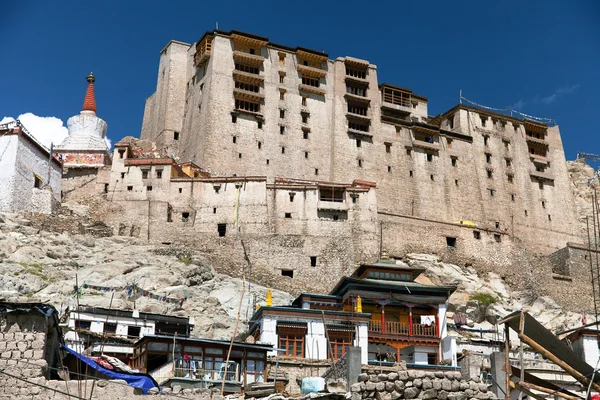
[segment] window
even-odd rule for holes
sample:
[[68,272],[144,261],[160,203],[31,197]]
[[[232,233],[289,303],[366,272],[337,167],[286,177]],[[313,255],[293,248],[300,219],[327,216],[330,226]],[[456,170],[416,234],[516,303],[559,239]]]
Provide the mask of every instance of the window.
[[188,212],[182,212],[182,222],[187,222],[189,219],[190,213]]
[[292,214],[290,213],[285,213],[284,216],[286,219],[290,219],[292,218]]
[[179,140],[179,132],[175,131],[173,134],[173,137],[175,141]]
[[511,174],[507,175],[507,179],[508,183],[513,183],[513,175],[509,175]]
[[507,152],[509,149],[509,142],[507,141],[503,141],[504,148]]
[[360,148],[361,146],[361,139],[356,139],[356,147]]
[[123,171],[121,174],[121,179],[124,179],[125,178],[125,174]]
[[350,129],[363,132],[369,132],[369,125],[367,124],[357,122],[353,121],[349,121],[348,124],[349,129]]
[[[279,333],[279,348],[286,350],[285,355],[289,357],[304,358],[304,334],[294,333],[292,331],[289,333]],[[282,269],[282,276],[284,271]]]
[[309,137],[309,131],[307,130],[303,130],[303,139],[308,139]]
[[235,99],[235,109],[237,110],[241,110],[245,111],[258,113],[260,110],[260,105],[261,104],[248,101],[237,99]]
[[285,58],[286,54],[284,53],[279,53],[279,63],[280,65],[284,65],[285,63]]
[[487,117],[485,116],[480,116],[481,122],[481,124],[484,128],[486,125],[487,121]]
[[40,177],[34,174],[34,188],[38,188],[38,189],[42,187],[42,181]]
[[330,353],[328,356],[336,360],[341,358],[346,352],[349,347],[352,346],[352,337],[351,332],[330,331],[328,333],[330,342],[330,346],[328,346],[328,353]]
[[484,141],[484,146],[488,146],[488,137],[486,136],[483,137]]
[[406,154],[410,156],[411,154],[412,149],[408,148],[406,150]]
[[279,79],[279,81],[282,85],[284,82],[284,75],[280,74]]
[[110,323],[106,322],[104,323],[103,332],[106,334],[112,334],[112,335],[116,334],[117,326],[117,324],[115,323]]
[[289,194],[289,198],[290,202],[293,202],[294,201],[295,193],[296,192],[290,192]]
[[143,179],[147,179],[148,178],[149,170],[142,170],[142,177]]
[[285,110],[281,109],[280,110],[280,117],[282,120],[285,116]]
[[281,276],[285,276],[288,277],[293,278],[293,270],[283,270],[282,268],[281,272]]
[[237,121],[237,115],[233,114],[232,115],[232,123],[236,123]]
[[358,115],[367,116],[367,113],[368,107],[364,105],[349,102],[347,108],[348,113],[356,114]]
[[385,143],[386,154],[387,153],[391,153],[391,148],[392,144],[390,143]]
[[280,126],[280,134],[284,134],[285,130],[285,126]]
[[545,201],[541,201],[542,208],[545,208]]
[[89,321],[75,320],[75,329],[78,330],[90,330],[91,328],[91,321]]
[[493,176],[493,174],[491,170],[487,170],[487,176],[490,180]]
[[217,209],[215,206],[213,209],[213,214],[216,214],[217,213]]
[[346,88],[346,93],[362,97],[366,97],[367,93],[366,92],[366,88],[362,87],[356,87],[351,85],[347,85]]
[[306,150],[304,153],[305,159],[308,159],[309,154]]
[[448,148],[452,148],[452,144],[453,140],[451,138],[447,138],[446,140],[447,142],[447,146]]
[[306,96],[302,96],[302,106],[307,106],[307,98]]
[[358,167],[362,168],[363,164],[363,161],[360,159],[357,160]]
[[258,129],[262,129],[263,123],[262,121],[257,121],[257,123]]
[[285,90],[281,90],[280,88],[280,100],[285,100]]
[[552,215],[548,214],[548,221],[551,221],[551,216]]
[[133,186],[127,186],[127,191],[133,191]]
[[446,237],[446,241],[447,247],[451,248],[455,248],[456,244],[456,237]]
[[258,93],[259,93],[259,86],[257,85],[243,82],[235,81],[235,88],[251,92]]
[[121,159],[125,158],[124,157],[125,150],[118,150],[120,160]]
[[285,148],[283,145],[281,148],[281,153],[284,154],[285,154]]
[[182,188],[178,188],[179,193],[182,193]]
[[266,160],[266,165],[269,165],[269,159]]
[[130,337],[140,337],[141,327],[137,326],[128,326],[127,336]]
[[355,204],[357,203],[358,195],[354,195],[353,197],[352,195],[352,203]]
[[486,161],[488,164],[491,163],[491,154],[487,153],[486,154]]
[[259,69],[258,67],[250,66],[242,64],[236,63],[235,66],[235,70],[255,74],[259,74]]
[[232,137],[232,141],[234,144],[237,143],[237,138],[238,137],[234,136]]
[[458,186],[458,179],[455,179],[455,186]]
[[452,130],[454,127],[454,115],[453,115],[449,117],[448,118],[448,129]]
[[311,267],[315,267],[317,264],[317,256],[310,256],[310,265]]
[[106,183],[104,185],[104,193],[108,193],[109,189],[109,185],[110,184]]
[[409,172],[409,177],[413,177],[413,172],[411,169]]
[[346,67],[346,75],[349,76],[358,78],[362,79],[366,79],[366,70],[359,70]]
[[317,167],[315,170],[315,175],[318,175],[319,174],[319,170]]
[[242,157],[242,153],[238,153],[238,158],[241,159]]
[[250,48],[249,50],[249,54],[255,55],[253,54],[255,54],[255,50],[254,48]]
[[387,168],[388,173],[391,173],[392,169],[391,165],[390,167],[389,165]]
[[496,233],[495,235],[494,233],[494,240],[498,243],[502,242],[501,241],[501,235]]
[[524,210],[524,213],[527,218],[528,215],[528,211],[526,210]]
[[513,194],[511,194],[511,201],[513,201],[514,203],[515,199],[515,195]]
[[146,187],[147,191],[152,191],[153,189],[153,187],[149,185],[149,186]]
[[331,186],[319,186],[319,201],[334,202],[345,202],[345,188],[341,187]]
[[430,180],[433,181],[434,181],[434,176],[432,173],[430,176]]
[[500,228],[500,222],[497,222],[496,220],[495,224],[495,228],[498,229]]
[[309,115],[310,114],[304,113],[301,114],[302,122],[303,124],[307,124],[308,123],[308,119]]
[[156,170],[156,177],[157,179],[161,179],[162,177],[162,170]]
[[432,154],[428,153],[427,152],[426,157],[427,161],[430,162],[431,162],[433,158]]
[[217,224],[218,236],[220,237],[224,237],[226,234],[226,229],[227,225],[224,223],[219,223],[221,224]]
[[510,167],[512,162],[511,163],[511,159],[507,158],[505,160],[507,168],[508,167]]
[[302,84],[318,88],[320,85],[320,81],[321,80],[303,76],[302,79]]
[[478,240],[481,239],[481,235],[480,231],[473,231],[473,237]]
[[457,163],[457,159],[453,157],[452,159],[451,157],[451,163],[453,167],[456,167]]
[[490,197],[493,197],[495,192],[495,190],[493,189],[488,189],[490,194]]

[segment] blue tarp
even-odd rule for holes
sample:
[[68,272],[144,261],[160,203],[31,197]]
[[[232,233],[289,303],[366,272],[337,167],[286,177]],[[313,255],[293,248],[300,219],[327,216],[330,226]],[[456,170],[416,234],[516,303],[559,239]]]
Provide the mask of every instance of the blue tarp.
[[95,361],[90,358],[79,353],[63,345],[62,348],[73,355],[78,358],[89,366],[111,379],[126,381],[128,385],[142,390],[144,394],[147,394],[149,389],[156,387],[160,389],[158,384],[156,382],[150,375],[141,373],[134,374],[112,371],[101,366]]

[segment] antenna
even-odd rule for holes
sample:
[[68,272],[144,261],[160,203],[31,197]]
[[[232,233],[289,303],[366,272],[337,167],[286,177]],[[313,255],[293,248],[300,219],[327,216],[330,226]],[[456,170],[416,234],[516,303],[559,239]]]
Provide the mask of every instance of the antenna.
[[219,28],[218,25],[218,21],[216,21],[216,30],[220,29]]
[[460,89],[459,92],[459,104],[462,104],[462,89]]

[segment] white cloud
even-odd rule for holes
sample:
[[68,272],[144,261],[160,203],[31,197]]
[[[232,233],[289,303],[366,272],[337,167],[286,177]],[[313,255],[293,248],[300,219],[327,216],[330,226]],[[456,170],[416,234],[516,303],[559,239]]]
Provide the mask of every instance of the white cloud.
[[[68,136],[68,130],[64,125],[63,121],[56,117],[41,117],[31,113],[26,113],[18,116],[18,119],[30,133],[32,136],[49,149],[51,144],[58,145]],[[15,120],[11,117],[4,117],[0,122],[1,123],[5,123]]]
[[541,101],[546,104],[550,104],[553,103],[561,97],[565,95],[571,94],[580,87],[579,83],[574,85],[567,85],[563,87],[557,89],[552,95],[545,97],[541,98]]
[[525,100],[521,99],[514,103],[506,107],[512,110],[516,110],[521,111],[525,104]]

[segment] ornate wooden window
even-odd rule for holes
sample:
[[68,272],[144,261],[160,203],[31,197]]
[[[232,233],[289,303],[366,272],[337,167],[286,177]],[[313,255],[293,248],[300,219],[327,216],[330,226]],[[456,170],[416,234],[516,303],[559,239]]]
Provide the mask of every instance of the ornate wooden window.
[[285,356],[299,358],[304,358],[304,346],[306,330],[306,326],[298,326],[278,325],[277,330],[279,337],[279,348],[286,349]]
[[328,350],[328,357],[335,359],[340,359],[347,351],[348,347],[352,346],[352,332],[348,331],[329,330],[328,332],[330,343]]
[[303,76],[302,79],[302,84],[310,86],[317,87],[317,89],[320,85],[320,81],[319,79],[315,79],[308,77]]
[[235,109],[253,112],[259,112],[260,110],[260,104],[242,100],[236,99],[235,100]]

